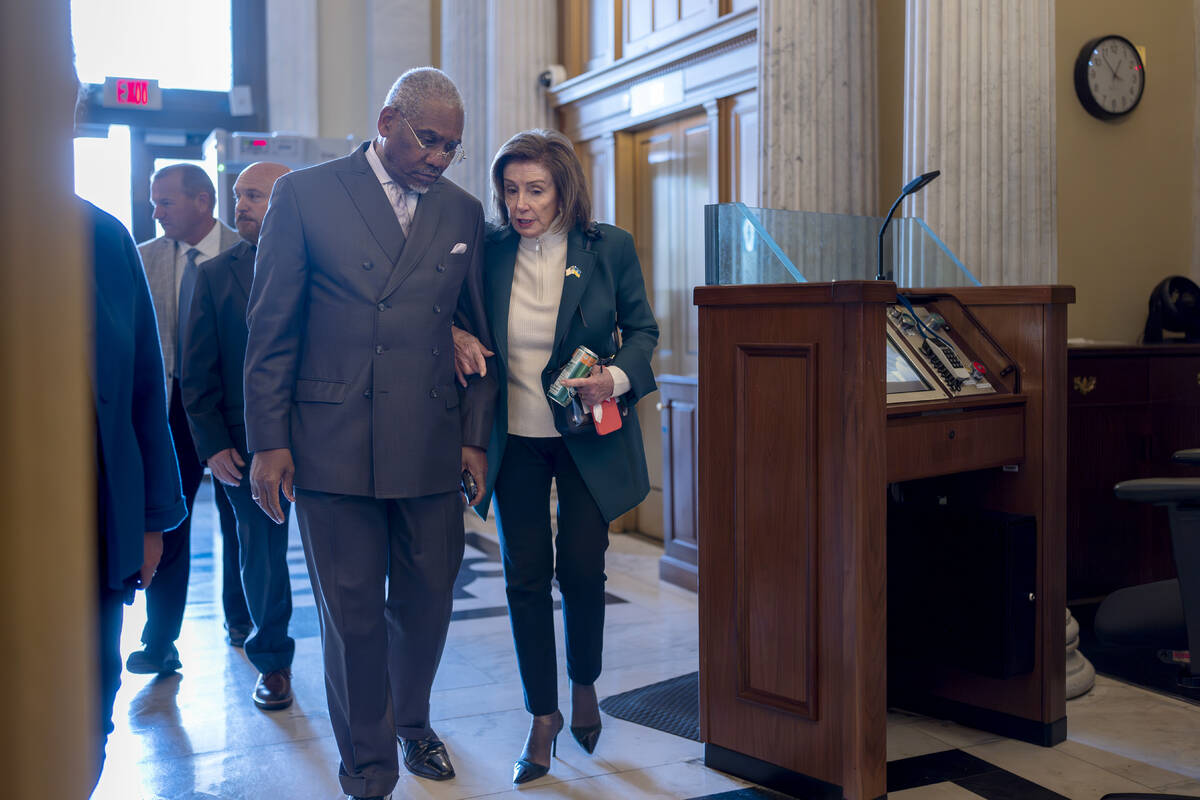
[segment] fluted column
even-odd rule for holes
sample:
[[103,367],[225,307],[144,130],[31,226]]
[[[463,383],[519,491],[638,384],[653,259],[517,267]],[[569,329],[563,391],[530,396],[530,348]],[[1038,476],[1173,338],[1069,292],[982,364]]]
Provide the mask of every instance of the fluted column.
[[455,81],[463,95],[466,108],[464,143],[469,159],[447,173],[453,180],[479,197],[488,209],[490,202],[488,167],[497,148],[514,133],[529,128],[550,126],[552,117],[543,87],[537,81],[541,72],[557,59],[557,4],[550,0],[442,0],[442,67]]
[[267,36],[268,121],[271,129],[311,136],[319,135],[318,25],[318,0],[266,0]]
[[921,216],[984,284],[1038,284],[1055,282],[1057,269],[1054,24],[1054,0],[972,0],[906,0],[904,178],[939,168],[941,179],[905,202],[904,216]]
[[877,166],[875,0],[761,0],[759,4],[760,182],[761,203],[764,207],[861,215],[878,215]]

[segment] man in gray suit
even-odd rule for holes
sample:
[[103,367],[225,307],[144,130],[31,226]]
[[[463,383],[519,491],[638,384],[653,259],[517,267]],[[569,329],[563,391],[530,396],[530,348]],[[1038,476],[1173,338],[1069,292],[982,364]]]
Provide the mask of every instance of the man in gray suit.
[[480,202],[440,175],[460,158],[464,113],[459,91],[442,71],[425,67],[404,73],[392,88],[376,122],[379,136],[342,159],[285,175],[276,182],[260,238],[250,302],[245,374],[245,408],[253,493],[266,514],[282,522],[280,493],[294,501],[320,616],[329,712],[341,759],[341,788],[353,797],[385,797],[398,781],[397,736],[410,772],[439,781],[455,776],[446,749],[430,725],[429,694],[448,630],[454,580],[463,557],[464,535],[460,473],[468,470],[482,492],[496,387],[492,371],[460,390],[455,379],[451,320],[487,337],[482,291],[483,214]]
[[[147,621],[141,637],[145,649],[130,654],[125,667],[131,672],[145,674],[173,672],[182,666],[175,644],[181,630],[190,569],[190,529],[194,502],[204,470],[193,445],[179,387],[179,334],[194,283],[198,265],[239,242],[238,233],[214,218],[215,190],[207,174],[194,164],[175,164],[163,168],[152,176],[151,193],[155,219],[161,224],[165,235],[138,245],[155,307],[166,376],[170,424],[189,515],[179,527],[163,536],[164,550],[151,589],[147,590]],[[224,610],[231,643],[241,647],[251,622],[241,586],[235,516],[222,492],[215,492],[225,550],[223,596]]]

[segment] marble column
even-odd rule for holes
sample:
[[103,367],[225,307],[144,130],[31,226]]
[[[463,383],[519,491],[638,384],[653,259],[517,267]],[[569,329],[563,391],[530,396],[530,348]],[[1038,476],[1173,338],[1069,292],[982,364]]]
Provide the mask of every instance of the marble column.
[[446,174],[481,199],[489,210],[491,193],[488,171],[493,154],[514,133],[529,128],[551,126],[552,116],[544,90],[537,77],[557,59],[557,4],[551,0],[442,0],[442,67],[455,81],[464,97],[466,112],[464,144],[469,158]]
[[904,216],[921,216],[984,284],[1041,284],[1055,282],[1057,271],[1054,24],[1054,0],[1025,0],[1015,3],[1004,0],[906,0],[906,22],[903,175],[907,178],[939,168],[942,178],[905,202]]
[[878,139],[876,117],[876,65],[875,0],[759,0],[759,24],[760,194],[762,207],[859,215],[878,215]]
[[319,134],[319,108],[317,0],[266,0],[267,36],[268,122],[272,130],[315,136]]

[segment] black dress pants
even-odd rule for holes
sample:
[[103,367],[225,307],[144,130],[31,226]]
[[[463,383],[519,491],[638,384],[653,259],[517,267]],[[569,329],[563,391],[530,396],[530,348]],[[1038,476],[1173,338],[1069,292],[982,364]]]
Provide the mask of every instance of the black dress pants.
[[[533,715],[548,715],[558,709],[556,655],[551,582],[557,576],[562,602],[568,676],[574,684],[593,685],[601,671],[604,613],[604,554],[608,545],[608,525],[576,466],[561,437],[534,438],[509,435],[495,485],[496,511],[510,617],[527,710]],[[557,482],[558,532],[556,539],[551,532],[549,500],[551,478]]]
[[[156,655],[163,655],[179,636],[184,614],[190,570],[190,533],[194,503],[204,470],[194,447],[182,402],[178,381],[172,383],[168,419],[177,458],[188,515],[179,526],[163,535],[163,554],[150,587],[146,590],[147,616],[141,639],[147,650]],[[236,518],[223,492],[214,492],[217,499],[227,564],[232,564],[232,569],[226,568],[222,595],[228,622],[245,626],[249,621],[238,568]],[[236,590],[237,598],[231,601],[229,596]],[[231,609],[237,619],[229,619]]]

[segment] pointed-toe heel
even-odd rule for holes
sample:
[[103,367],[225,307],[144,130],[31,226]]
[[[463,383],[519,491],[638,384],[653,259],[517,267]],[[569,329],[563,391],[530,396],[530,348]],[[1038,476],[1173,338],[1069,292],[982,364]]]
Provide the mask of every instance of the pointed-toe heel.
[[600,723],[594,725],[582,726],[572,726],[570,728],[572,735],[578,743],[587,753],[591,754],[594,752],[602,727]]
[[512,782],[514,785],[521,784],[535,780],[544,776],[549,773],[549,767],[541,765],[525,759],[520,759],[514,765],[514,770]]

